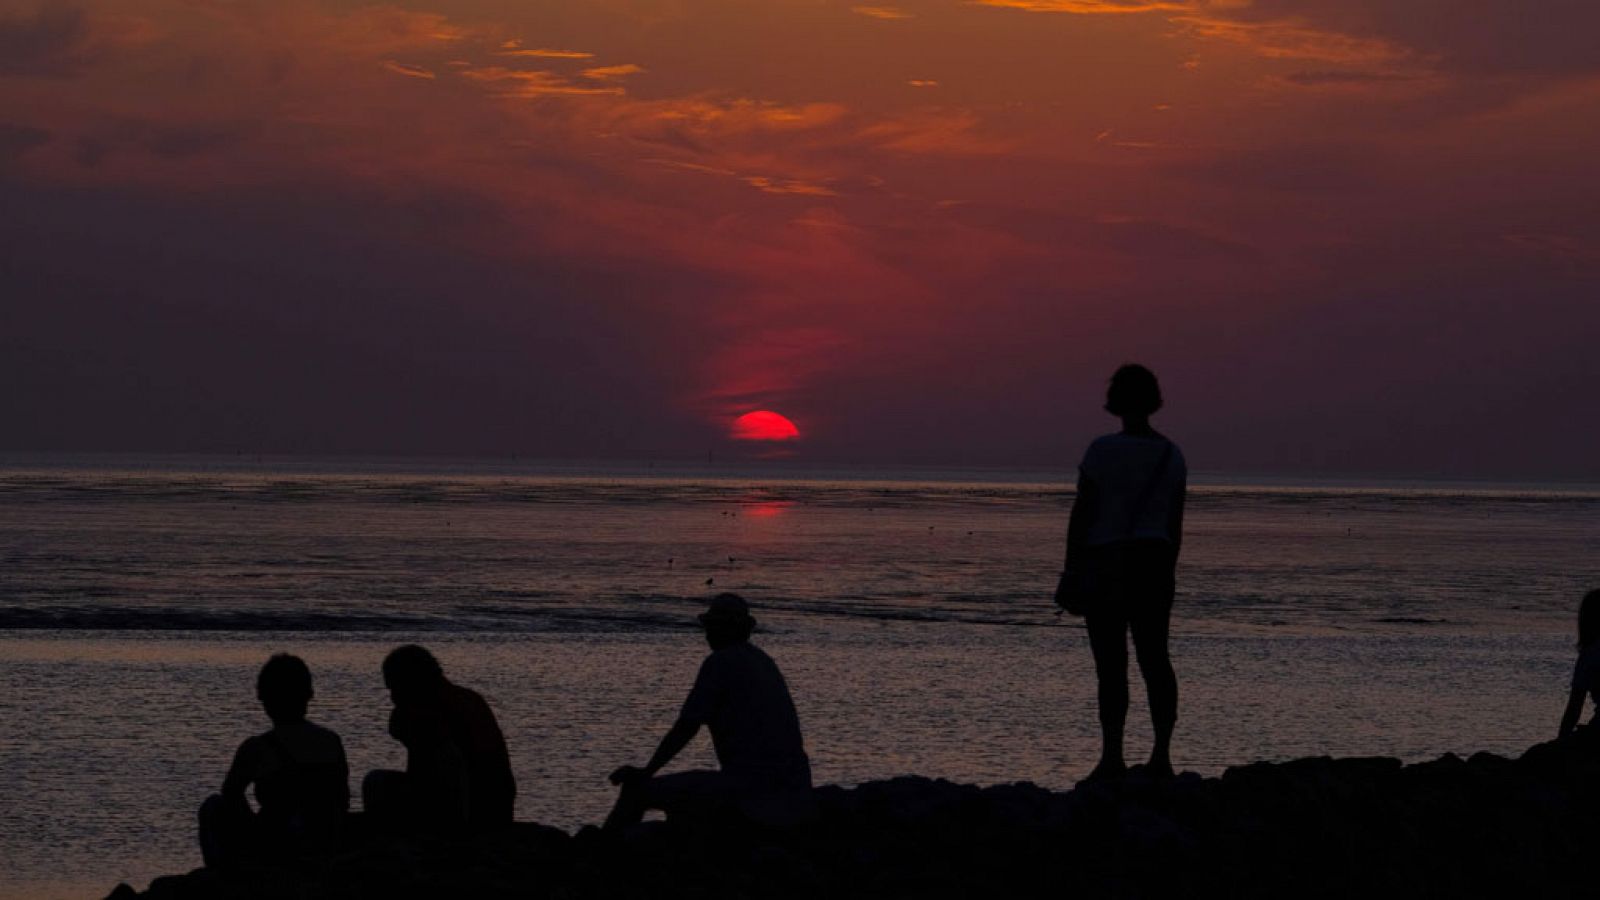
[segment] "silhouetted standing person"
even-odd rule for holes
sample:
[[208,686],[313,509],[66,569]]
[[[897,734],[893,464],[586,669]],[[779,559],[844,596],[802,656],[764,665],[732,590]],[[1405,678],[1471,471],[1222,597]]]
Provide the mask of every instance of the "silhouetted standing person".
[[1095,439],[1083,458],[1068,530],[1065,566],[1055,601],[1071,612],[1084,615],[1096,667],[1103,753],[1090,779],[1113,777],[1124,773],[1123,734],[1128,705],[1127,642],[1130,631],[1146,687],[1155,736],[1148,771],[1159,778],[1172,775],[1170,746],[1177,715],[1178,688],[1168,651],[1169,618],[1175,591],[1175,569],[1181,543],[1187,469],[1179,447],[1152,428],[1149,419],[1163,404],[1155,374],[1139,364],[1118,368],[1109,385],[1105,409],[1122,419],[1122,431]]
[[[349,804],[348,767],[342,743],[337,734],[306,719],[308,705],[314,694],[311,673],[302,659],[285,653],[271,657],[257,675],[257,698],[274,726],[263,734],[246,739],[238,748],[219,794],[210,796],[200,809],[199,826],[202,855],[207,866],[225,865],[243,860],[280,860],[333,846]],[[258,810],[252,811],[245,794],[253,784]]]
[[[699,619],[712,652],[706,657],[677,719],[644,767],[622,766],[610,775],[610,781],[622,789],[605,826],[608,831],[638,823],[647,809],[708,814],[735,812],[757,820],[781,821],[810,804],[811,772],[795,707],[785,681],[773,659],[748,640],[756,624],[744,599],[728,592],[715,597]],[[721,771],[690,771],[662,776],[658,774],[704,726],[709,729]]]
[[1578,659],[1575,666],[1568,702],[1560,724],[1558,736],[1566,736],[1578,726],[1586,696],[1593,697],[1600,711],[1600,590],[1593,590],[1585,596],[1580,607],[1578,630]]
[[509,824],[513,818],[516,788],[505,740],[492,709],[477,692],[450,682],[431,653],[418,645],[406,645],[393,650],[383,662],[383,674],[394,704],[389,723],[390,734],[407,748],[406,772],[374,771],[362,783],[365,812],[381,825],[437,831],[482,830]]

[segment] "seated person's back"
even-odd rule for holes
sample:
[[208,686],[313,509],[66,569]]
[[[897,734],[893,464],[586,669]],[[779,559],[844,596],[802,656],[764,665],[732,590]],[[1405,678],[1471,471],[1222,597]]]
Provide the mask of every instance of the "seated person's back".
[[390,720],[390,734],[407,748],[406,772],[373,772],[365,783],[368,812],[377,810],[400,820],[400,827],[446,830],[463,826],[479,830],[512,822],[516,789],[505,741],[491,707],[476,691],[449,682],[435,658],[424,648],[411,644],[393,651],[384,662],[384,675],[395,703]]
[[266,826],[295,830],[310,828],[345,813],[348,807],[348,767],[341,741],[334,732],[303,719],[297,722],[280,725],[241,744],[224,784],[223,794],[243,793],[246,785],[254,784],[259,815]]
[[432,795],[432,803],[451,807],[449,814],[462,816],[471,825],[489,825],[512,821],[515,787],[504,737],[487,702],[475,691],[445,680],[417,699],[396,705],[390,721],[390,734],[408,748],[407,774],[417,780],[420,791]]
[[717,648],[704,660],[694,686],[683,707],[682,717],[704,724],[710,731],[716,756],[723,772],[785,787],[810,788],[810,767],[804,747],[798,715],[784,678],[773,660],[755,644],[741,642]]
[[[271,658],[258,674],[257,696],[274,725],[269,731],[247,739],[238,747],[220,792],[207,800],[200,812],[200,838],[207,865],[227,864],[244,859],[282,858],[333,847],[349,804],[348,767],[342,743],[336,733],[306,720],[306,711],[313,692],[310,671],[299,658],[281,653]],[[251,810],[246,794],[253,785],[258,809]]]

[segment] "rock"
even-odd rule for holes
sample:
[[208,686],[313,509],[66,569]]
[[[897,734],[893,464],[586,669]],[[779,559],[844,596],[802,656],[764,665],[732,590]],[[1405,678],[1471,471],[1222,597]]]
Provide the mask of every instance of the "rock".
[[[576,836],[528,823],[468,841],[367,837],[344,852],[287,870],[196,871],[157,879],[142,896],[160,898],[484,897],[609,898],[761,898],[1132,897],[1220,894],[1235,897],[1588,895],[1589,848],[1600,842],[1600,731],[1587,729],[1562,741],[1535,747],[1514,760],[1483,753],[1404,766],[1394,759],[1309,759],[1234,767],[1218,778],[1122,779],[1055,793],[1025,782],[984,788],[909,776],[847,788],[818,788],[812,817],[782,825],[701,821],[655,822],[616,837],[587,827]],[[137,893],[121,884],[111,897],[126,900]]]

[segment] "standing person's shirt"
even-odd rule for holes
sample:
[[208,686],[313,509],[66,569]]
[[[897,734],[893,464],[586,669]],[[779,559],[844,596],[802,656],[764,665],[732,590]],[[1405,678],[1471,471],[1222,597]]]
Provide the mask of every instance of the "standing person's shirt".
[[1600,709],[1600,642],[1596,642],[1581,651],[1575,666],[1571,687],[1588,693]]
[[247,788],[253,784],[261,818],[269,828],[296,835],[313,837],[336,824],[349,808],[348,766],[341,740],[333,731],[304,720],[246,739],[238,749],[223,786],[223,796],[242,797]]
[[773,660],[759,648],[745,641],[713,651],[704,661],[680,717],[709,728],[721,771],[782,787],[810,788],[811,775],[796,709],[782,675]]
[[1187,470],[1183,454],[1176,444],[1161,436],[1144,436],[1115,433],[1098,438],[1088,447],[1080,467],[1080,478],[1096,486],[1098,499],[1097,513],[1086,538],[1088,546],[1100,546],[1124,540],[1160,540],[1176,544],[1180,536],[1172,533],[1173,512],[1181,505],[1186,488]]

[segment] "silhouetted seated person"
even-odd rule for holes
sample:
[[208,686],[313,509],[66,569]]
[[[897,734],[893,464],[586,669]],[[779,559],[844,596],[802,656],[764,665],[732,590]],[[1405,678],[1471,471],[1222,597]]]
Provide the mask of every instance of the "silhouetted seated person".
[[[1585,595],[1580,607],[1578,631],[1578,657],[1574,670],[1568,702],[1560,724],[1558,737],[1564,737],[1576,729],[1580,720],[1586,697],[1594,698],[1597,708],[1596,716],[1600,718],[1600,590],[1594,590]],[[1591,722],[1597,721],[1593,716]]]
[[[257,675],[257,697],[273,725],[271,730],[246,740],[239,746],[219,794],[206,799],[199,812],[201,853],[207,866],[222,866],[244,862],[286,862],[300,855],[333,848],[349,805],[348,767],[341,739],[333,732],[306,720],[307,706],[314,694],[310,670],[300,658],[283,653],[270,658]],[[253,784],[258,810],[251,810],[245,792]]]
[[403,772],[380,770],[369,773],[363,784],[363,800],[367,819],[378,827],[397,830],[446,832],[483,831],[512,823],[516,788],[505,741],[492,709],[478,693],[450,682],[431,653],[418,645],[406,645],[393,650],[383,662],[384,678],[394,703],[388,732],[407,748],[407,769]]
[[[726,592],[712,599],[708,611],[698,617],[712,653],[706,658],[677,719],[644,767],[624,766],[611,773],[610,782],[621,787],[619,798],[604,827],[612,831],[639,823],[648,809],[707,818],[735,816],[763,824],[782,825],[806,818],[811,810],[811,772],[794,703],[776,663],[748,640],[756,624],[743,598]],[[692,771],[657,775],[704,726],[709,729],[721,771]]]

